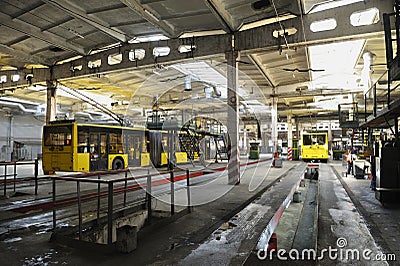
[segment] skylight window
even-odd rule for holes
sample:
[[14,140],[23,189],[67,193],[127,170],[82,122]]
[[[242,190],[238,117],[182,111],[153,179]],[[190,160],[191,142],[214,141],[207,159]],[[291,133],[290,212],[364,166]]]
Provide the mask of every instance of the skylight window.
[[14,82],[18,82],[20,79],[20,75],[18,74],[15,74],[11,75],[11,81]]
[[353,26],[361,26],[374,24],[378,22],[379,20],[379,9],[375,8],[371,8],[369,9],[357,12],[352,13],[350,17],[350,21]]
[[305,8],[307,12],[310,11],[310,13],[314,13],[322,11],[339,7],[352,4],[359,2],[363,2],[365,0],[336,0],[338,1],[333,1],[325,2],[320,4],[314,5],[311,7],[309,8],[312,10],[307,10],[307,7]]
[[168,40],[169,38],[161,34],[154,34],[156,35],[139,36],[132,39],[127,42],[131,44],[135,43],[150,42],[155,41]]
[[108,63],[109,65],[113,65],[118,64],[122,62],[122,54],[113,54],[108,56]]
[[129,60],[132,61],[137,61],[137,60],[139,61],[144,59],[146,53],[144,49],[137,49],[129,51]]
[[312,72],[312,78],[316,88],[323,86],[327,88],[356,88],[356,80],[358,77],[347,73],[352,73],[365,43],[365,40],[355,40],[353,41],[349,41],[311,46],[309,47],[310,63],[312,69],[323,69],[323,72]]
[[313,32],[318,32],[332,30],[336,28],[337,27],[337,23],[335,19],[331,18],[332,19],[328,19],[312,22],[310,26],[310,30]]
[[166,47],[155,47],[153,50],[153,55],[156,57],[160,57],[169,55],[170,51],[170,47],[164,46]]
[[190,32],[184,33],[178,38],[185,38],[198,37],[202,36],[217,35],[226,34],[226,32],[222,30],[208,30],[210,31],[206,31]]
[[290,14],[289,15],[285,15],[279,16],[277,19],[276,17],[272,18],[264,19],[248,23],[243,25],[239,30],[240,31],[247,30],[253,28],[262,26],[278,22],[278,21],[282,21],[294,18],[295,17],[297,16]]
[[187,53],[192,51],[196,49],[196,45],[180,45],[178,48],[179,53]]

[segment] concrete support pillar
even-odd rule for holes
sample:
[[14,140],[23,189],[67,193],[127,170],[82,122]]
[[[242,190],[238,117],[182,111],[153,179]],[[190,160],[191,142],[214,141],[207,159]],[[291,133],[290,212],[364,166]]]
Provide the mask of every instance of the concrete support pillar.
[[290,113],[288,113],[287,116],[288,129],[287,138],[288,144],[288,148],[293,148],[293,135],[292,131],[293,133],[292,124],[292,114]]
[[273,153],[278,152],[278,136],[277,127],[278,119],[277,106],[278,98],[276,97],[272,97],[271,100],[271,125],[272,129],[271,134],[271,138],[273,145]]
[[295,132],[297,140],[300,140],[300,133],[299,122],[299,118],[297,117],[295,117],[296,133]]
[[47,87],[47,97],[46,116],[46,124],[49,124],[50,121],[54,121],[56,118],[56,84],[54,80],[48,80],[46,81]]
[[240,166],[238,145],[239,141],[239,118],[238,107],[239,105],[237,93],[238,76],[237,65],[238,52],[233,50],[226,53],[227,65],[228,63],[227,72],[227,85],[228,89],[227,98],[228,103],[227,122],[227,128],[230,142],[227,147],[230,147],[230,158],[228,164],[228,184],[233,185],[240,183],[240,173],[239,164]]

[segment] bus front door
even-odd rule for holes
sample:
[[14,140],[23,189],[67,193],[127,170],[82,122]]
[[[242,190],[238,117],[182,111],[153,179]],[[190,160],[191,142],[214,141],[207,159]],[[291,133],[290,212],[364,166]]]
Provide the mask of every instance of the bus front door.
[[129,166],[140,166],[141,164],[141,149],[142,151],[141,144],[141,137],[136,135],[129,135],[127,141],[128,145],[129,157],[128,155],[129,162]]
[[105,170],[107,170],[108,163],[107,162],[108,158],[107,151],[107,134],[99,133],[90,133],[90,171]]

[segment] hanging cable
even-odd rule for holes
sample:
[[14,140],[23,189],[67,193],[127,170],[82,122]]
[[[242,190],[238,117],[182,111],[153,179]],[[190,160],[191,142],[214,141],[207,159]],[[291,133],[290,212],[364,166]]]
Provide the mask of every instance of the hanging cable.
[[[301,5],[300,0],[297,0],[298,6],[300,13],[301,23],[302,27],[303,37],[305,44],[305,51],[307,64],[307,68],[310,69],[311,69],[309,58],[308,50],[307,41],[305,33],[305,29],[303,15],[302,9]],[[311,82],[312,78],[311,73],[310,71],[308,72],[309,76],[309,79]]]
[[[274,1],[275,0],[273,0],[271,1],[276,15],[276,19],[279,24],[280,27],[283,32],[285,32],[284,28],[280,21],[278,12],[277,11]],[[287,49],[289,49],[289,45],[285,35],[284,33],[283,36],[285,43]]]
[[[276,16],[276,20],[279,24],[280,28],[283,33],[283,37],[287,51],[286,51],[286,57],[288,61],[290,56],[292,67],[295,68],[296,68],[293,57],[289,55],[288,54],[287,52],[290,49],[289,44],[287,40],[285,32],[286,32],[284,27],[280,21],[278,12],[275,5],[274,0],[271,0],[271,2],[273,6]],[[293,72],[293,78],[296,78],[295,74]],[[280,36],[278,32],[278,37]]]

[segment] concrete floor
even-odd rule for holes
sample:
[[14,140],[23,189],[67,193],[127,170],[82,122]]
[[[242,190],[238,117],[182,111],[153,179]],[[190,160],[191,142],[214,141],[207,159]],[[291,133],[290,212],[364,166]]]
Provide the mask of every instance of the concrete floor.
[[[0,210],[0,265],[178,265],[240,265],[244,263],[250,265],[399,265],[399,260],[387,262],[362,258],[362,252],[367,251],[368,257],[374,258],[378,254],[395,254],[399,259],[400,223],[400,208],[396,206],[383,206],[374,198],[374,194],[369,187],[369,180],[357,179],[351,176],[342,178],[355,202],[349,196],[337,175],[345,170],[340,162],[332,161],[327,164],[321,164],[319,177],[318,220],[318,245],[317,254],[322,256],[319,261],[284,261],[274,257],[273,261],[258,260],[254,244],[262,228],[273,215],[274,201],[281,200],[278,195],[287,193],[284,187],[294,183],[288,175],[297,167],[305,167],[305,163],[284,161],[283,168],[270,168],[271,161],[242,169],[242,177],[240,185],[232,187],[226,186],[227,172],[219,172],[216,176],[199,183],[192,189],[192,197],[196,205],[193,212],[166,225],[153,226],[151,231],[139,236],[138,249],[129,254],[99,254],[95,251],[80,250],[48,241],[51,234],[51,224],[42,221],[49,221],[50,213],[12,219],[6,212]],[[298,228],[298,220],[302,214],[308,186],[298,188],[302,193],[303,201],[299,203],[291,203],[284,213],[276,231],[278,238],[278,249],[291,250]],[[23,198],[5,199],[1,200],[1,207],[21,201],[34,196],[28,195]],[[287,176],[264,193],[264,188],[273,180],[282,175]],[[346,258],[345,252],[359,252],[361,258]],[[159,201],[168,201],[168,195],[164,195]],[[41,195],[49,194],[44,188]],[[329,249],[332,255],[339,255],[330,259]],[[183,189],[177,193],[186,194]]]

